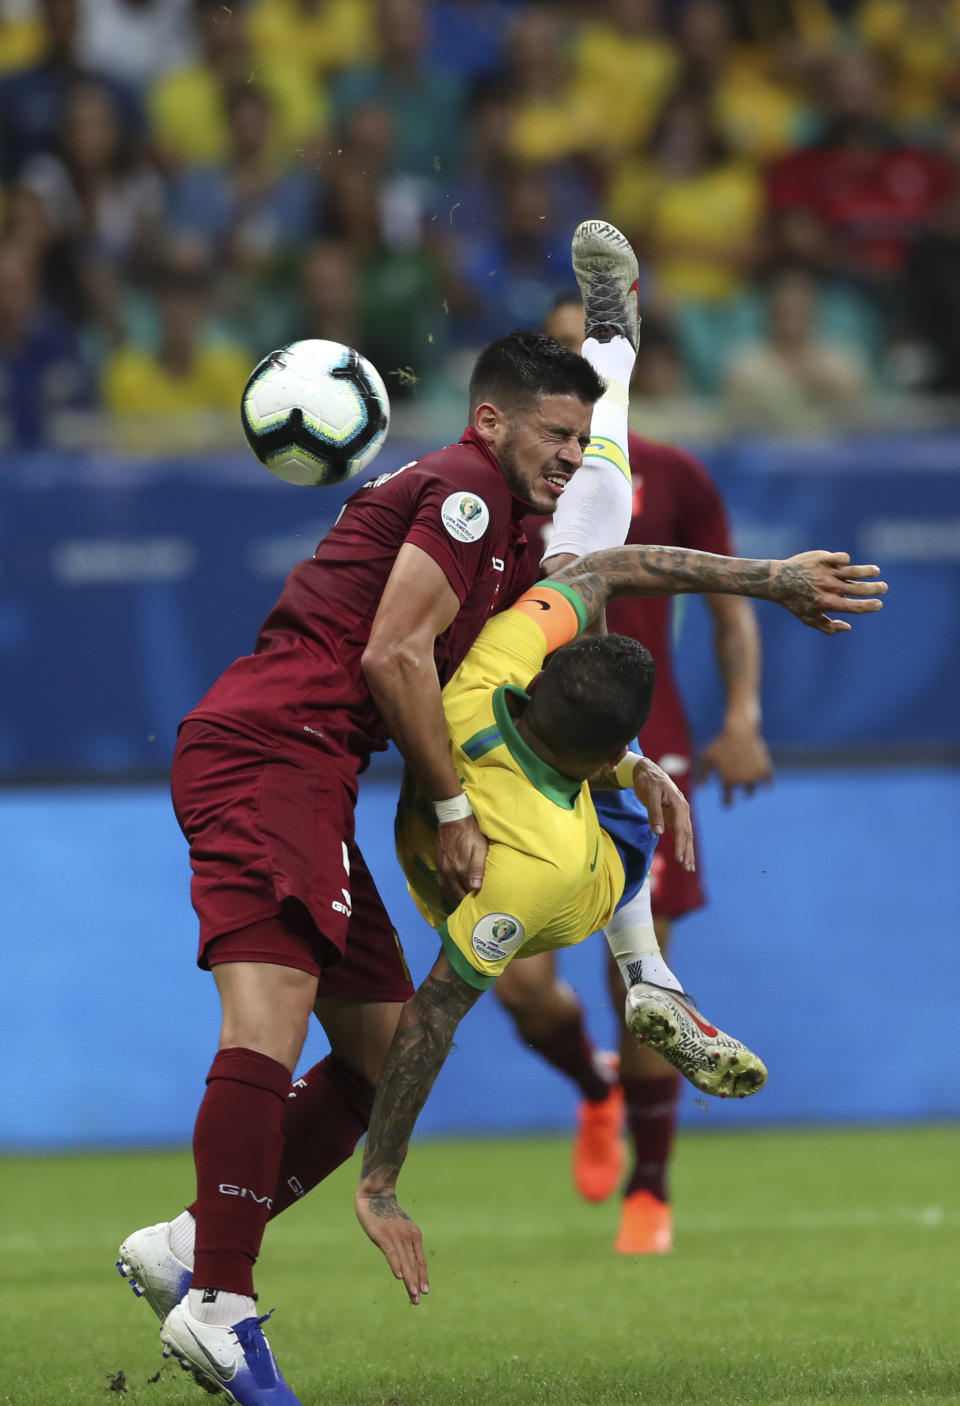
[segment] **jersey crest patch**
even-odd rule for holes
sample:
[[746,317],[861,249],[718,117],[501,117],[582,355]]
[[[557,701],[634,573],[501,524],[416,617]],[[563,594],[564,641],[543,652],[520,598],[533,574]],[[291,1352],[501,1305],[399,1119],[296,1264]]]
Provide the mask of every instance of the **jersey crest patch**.
[[515,918],[505,913],[493,913],[485,916],[475,926],[472,936],[473,951],[483,960],[490,963],[496,963],[512,956],[521,944],[524,936],[524,926]]
[[467,492],[456,492],[451,494],[444,500],[440,510],[442,522],[447,533],[457,541],[464,543],[476,542],[484,535],[489,523],[489,510],[483,500],[476,496]]

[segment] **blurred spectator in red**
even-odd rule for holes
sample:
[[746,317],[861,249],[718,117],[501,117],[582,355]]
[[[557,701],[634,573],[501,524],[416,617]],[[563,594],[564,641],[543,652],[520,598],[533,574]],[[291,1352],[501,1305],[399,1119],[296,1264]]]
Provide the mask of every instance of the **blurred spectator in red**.
[[502,171],[498,212],[490,223],[462,232],[450,249],[458,276],[470,299],[470,308],[462,311],[458,333],[461,341],[478,346],[513,328],[540,325],[560,294],[570,283],[569,226],[557,218],[546,175],[541,168],[520,166]]
[[142,115],[133,93],[109,77],[86,70],[77,55],[77,0],[40,0],[44,36],[42,57],[31,66],[10,72],[0,80],[0,179],[7,181],[16,176],[30,157],[54,146],[61,129],[68,93],[79,78],[98,78],[111,89],[125,129],[132,139],[142,137]]
[[63,411],[90,409],[95,401],[95,384],[73,328],[41,301],[35,263],[20,243],[0,242],[0,440],[6,448],[35,449],[51,442],[56,429],[56,416]]
[[765,339],[745,346],[731,356],[725,384],[726,403],[733,425],[742,429],[782,432],[818,430],[851,423],[862,417],[869,383],[868,370],[856,349],[825,339],[818,326],[818,288],[816,279],[805,269],[782,269],[771,277],[766,299],[767,327]]
[[323,92],[306,68],[286,64],[281,56],[257,52],[252,45],[245,7],[225,5],[218,0],[194,0],[194,15],[201,49],[197,61],[168,73],[149,88],[148,105],[153,138],[164,161],[172,169],[184,164],[217,163],[228,160],[230,144],[227,98],[239,85],[254,81],[270,96],[274,112],[272,157],[282,166],[287,165],[324,124],[326,109]]
[[161,279],[159,294],[160,336],[155,350],[125,344],[106,361],[102,373],[103,403],[111,415],[117,445],[134,453],[223,443],[225,421],[231,426],[233,442],[239,443],[238,412],[242,391],[252,365],[247,349],[215,337],[208,326],[210,281],[204,273],[189,274],[172,270]]
[[883,116],[883,93],[876,61],[862,49],[834,54],[827,67],[824,86],[825,126],[817,144],[782,159],[770,172],[768,182],[775,253],[782,258],[802,262],[822,272],[843,277],[885,298],[905,265],[912,247],[956,184],[956,174],[939,154],[903,144]]
[[709,102],[696,92],[680,91],[666,104],[643,157],[622,166],[611,183],[607,213],[629,238],[653,275],[656,306],[676,318],[686,359],[698,390],[716,390],[726,349],[739,334],[745,317],[745,294],[756,263],[763,208],[763,186],[752,164],[731,155],[714,121]]
[[456,75],[448,69],[427,65],[427,16],[423,0],[377,0],[378,60],[343,72],[332,88],[337,125],[345,126],[354,107],[370,104],[384,109],[390,116],[393,139],[388,164],[392,171],[427,179],[456,170],[462,139],[463,87]]
[[137,90],[191,59],[197,46],[193,26],[192,0],[79,0],[78,55],[82,64],[91,69],[105,73]]
[[33,155],[23,168],[20,184],[37,195],[42,202],[55,249],[62,299],[68,311],[81,322],[94,321],[111,340],[121,340],[123,332],[122,296],[124,280],[147,274],[154,255],[165,196],[160,176],[144,161],[138,145],[131,139],[111,90],[98,81],[76,80],[68,91],[55,151]]

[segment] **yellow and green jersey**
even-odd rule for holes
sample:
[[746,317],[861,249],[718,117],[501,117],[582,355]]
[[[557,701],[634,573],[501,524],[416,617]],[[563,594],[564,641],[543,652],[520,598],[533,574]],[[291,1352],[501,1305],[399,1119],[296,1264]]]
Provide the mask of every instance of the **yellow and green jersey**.
[[452,759],[489,847],[482,889],[464,898],[452,911],[438,884],[435,865],[436,823],[432,806],[419,793],[411,773],[405,775],[396,821],[396,848],[411,893],[424,918],[438,930],[451,965],[466,982],[481,990],[491,985],[512,958],[573,945],[607,923],[624,889],[624,870],[614,844],[599,824],[588,786],[565,777],[537,756],[518,733],[507,699],[527,700],[524,688],[541,669],[546,655],[575,637],[586,623],[586,608],[578,595],[564,584],[538,584],[511,608],[489,620],[443,692]]

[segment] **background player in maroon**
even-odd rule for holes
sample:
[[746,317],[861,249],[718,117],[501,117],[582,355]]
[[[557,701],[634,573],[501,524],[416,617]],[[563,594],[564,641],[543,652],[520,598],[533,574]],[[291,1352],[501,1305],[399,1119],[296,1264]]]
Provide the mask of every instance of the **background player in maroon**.
[[[611,1087],[612,1070],[591,1046],[577,996],[557,977],[552,953],[510,966],[495,988],[525,1041],[576,1082],[585,1099],[579,1110],[573,1172],[579,1190],[590,1199],[604,1199],[615,1191],[623,1171],[622,1127],[626,1116],[632,1163],[623,1191],[624,1205],[615,1248],[624,1253],[664,1252],[672,1245],[672,1229],[667,1178],[680,1086],[679,1075],[658,1055],[623,1037],[619,1055],[619,1081]],[[728,804],[739,786],[750,795],[756,784],[770,779],[772,766],[760,729],[760,648],[753,608],[745,598],[707,596],[713,619],[716,659],[727,699],[722,731],[700,754],[700,774],[716,770]],[[691,454],[629,435],[634,507],[627,542],[655,542],[729,555],[732,548],[723,502],[705,468]],[[690,800],[693,780],[693,741],[672,668],[671,601],[663,597],[612,601],[607,612],[607,628],[643,642],[657,661],[657,680],[651,714],[641,739],[645,752],[673,778]],[[699,875],[683,870],[666,844],[653,855],[650,879],[654,925],[662,953],[667,956],[673,921],[704,904]],[[544,329],[573,350],[583,339],[583,308],[578,299],[568,299],[556,306]],[[527,522],[532,554],[542,556],[550,530],[550,518]],[[611,957],[609,967],[611,996],[619,1015],[623,980]]]

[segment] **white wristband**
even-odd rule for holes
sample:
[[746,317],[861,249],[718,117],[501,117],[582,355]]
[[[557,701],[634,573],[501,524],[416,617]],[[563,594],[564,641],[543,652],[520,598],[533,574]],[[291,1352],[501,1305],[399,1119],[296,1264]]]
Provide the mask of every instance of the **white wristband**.
[[446,799],[432,802],[437,819],[439,824],[462,820],[473,814],[472,807],[466,793],[461,793],[456,796]]
[[640,755],[628,751],[615,768],[615,777],[620,787],[624,789],[632,788],[633,784],[634,770],[636,764],[642,760]]

